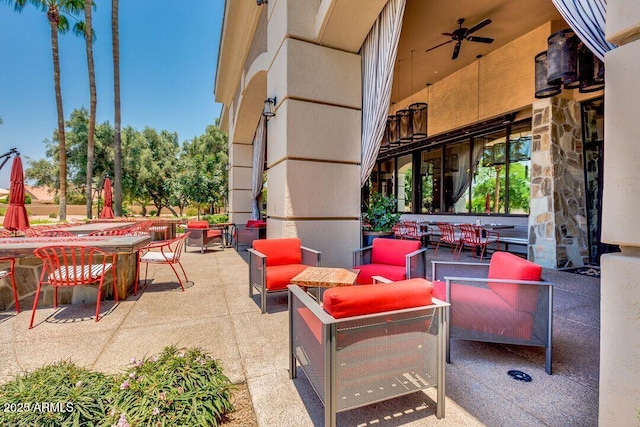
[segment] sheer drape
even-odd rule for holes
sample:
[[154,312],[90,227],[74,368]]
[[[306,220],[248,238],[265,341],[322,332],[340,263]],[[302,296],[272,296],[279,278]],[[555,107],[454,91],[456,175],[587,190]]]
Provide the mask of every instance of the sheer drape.
[[554,4],[565,20],[588,48],[601,60],[604,61],[604,53],[616,47],[616,46],[606,41],[604,33],[605,28],[606,6],[606,0],[551,0]]
[[260,202],[262,186],[262,178],[264,169],[264,165],[266,141],[266,119],[262,114],[254,135],[253,146],[252,181],[252,219],[256,220],[260,218]]
[[464,196],[470,184],[470,151],[460,153],[458,156],[458,171],[452,174],[453,192],[452,196],[453,204],[454,205]]
[[373,169],[377,157],[386,123],[386,118],[390,102],[393,74],[406,0],[390,0],[381,13],[364,42],[361,52],[362,56],[362,88],[363,92],[361,153],[361,186],[365,185]]

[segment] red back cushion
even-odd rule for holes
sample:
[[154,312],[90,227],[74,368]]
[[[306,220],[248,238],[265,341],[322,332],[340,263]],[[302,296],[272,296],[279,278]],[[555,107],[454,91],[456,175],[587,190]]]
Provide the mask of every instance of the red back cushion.
[[266,222],[263,220],[248,220],[246,224],[246,228],[257,227],[266,226]]
[[187,228],[205,229],[209,227],[209,225],[208,221],[204,220],[199,220],[197,221],[191,221],[187,222]]
[[400,281],[390,284],[375,284],[368,286],[337,287],[326,290],[323,297],[323,305],[325,310],[335,318],[341,318],[382,312],[429,305],[432,303],[432,286],[430,282],[421,278]]
[[373,242],[372,256],[371,263],[405,266],[406,264],[405,254],[406,255],[416,250],[420,249],[420,241],[408,240],[400,240],[380,238],[375,238]]
[[[491,258],[488,274],[488,279],[511,279],[516,280],[541,281],[542,267],[534,263],[507,252],[495,252]],[[506,302],[514,308],[521,311],[525,311],[533,313],[537,304],[538,287],[535,285],[522,285],[514,284],[489,282],[488,287],[502,298]]]
[[266,264],[267,266],[291,264],[301,264],[302,262],[301,242],[299,238],[281,238],[277,239],[269,239],[253,240],[253,248],[267,256]]

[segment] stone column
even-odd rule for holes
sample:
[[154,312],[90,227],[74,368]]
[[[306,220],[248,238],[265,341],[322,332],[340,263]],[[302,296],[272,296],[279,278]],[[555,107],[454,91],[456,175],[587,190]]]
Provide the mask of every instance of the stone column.
[[640,207],[640,123],[638,119],[638,101],[640,97],[640,11],[635,0],[609,0],[607,6],[606,29],[607,40],[620,46],[606,54],[604,185],[601,241],[620,245],[622,253],[607,254],[601,257],[601,317],[599,426],[627,426],[638,425],[638,411],[640,404],[640,283],[637,276],[640,271],[640,225],[637,220]]
[[582,266],[588,258],[588,244],[584,187],[583,153],[580,112],[579,103],[558,97],[536,101],[533,106],[533,139],[531,163],[531,197],[529,221],[529,259],[547,268],[575,267]]
[[245,224],[251,216],[252,190],[252,145],[235,142],[229,145],[229,162],[230,166],[229,171],[229,221],[238,224]]
[[310,2],[278,1],[273,4],[268,24],[269,51],[276,53],[267,75],[267,97],[276,97],[275,116],[268,121],[267,161],[268,206],[268,238],[294,236],[300,237],[304,245],[322,252],[322,266],[351,267],[353,250],[360,245],[360,190],[361,60],[360,55],[314,43],[316,9]]

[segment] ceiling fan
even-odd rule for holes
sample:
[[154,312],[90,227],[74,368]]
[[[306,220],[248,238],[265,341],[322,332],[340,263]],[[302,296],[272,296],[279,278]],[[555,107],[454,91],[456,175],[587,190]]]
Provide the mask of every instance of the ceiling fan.
[[463,17],[457,20],[459,28],[450,33],[441,33],[444,35],[451,37],[451,39],[426,50],[425,52],[428,52],[437,48],[455,41],[456,43],[453,51],[452,60],[458,59],[462,42],[464,40],[483,43],[491,43],[495,40],[493,38],[474,36],[472,34],[488,25],[492,22],[491,19],[485,19],[470,28],[466,28],[462,27],[465,20]]

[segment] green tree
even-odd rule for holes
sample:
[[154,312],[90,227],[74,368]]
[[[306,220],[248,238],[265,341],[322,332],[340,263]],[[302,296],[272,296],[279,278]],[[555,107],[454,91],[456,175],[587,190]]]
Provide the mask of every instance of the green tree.
[[61,86],[58,38],[58,33],[65,34],[69,29],[69,22],[66,15],[70,15],[74,16],[79,14],[83,7],[83,0],[4,0],[10,4],[13,4],[16,11],[21,12],[27,4],[31,4],[46,13],[47,18],[50,25],[52,52],[54,72],[54,83],[57,113],[59,154],[59,186],[60,220],[66,220],[66,202],[67,184],[66,153],[64,119]]

